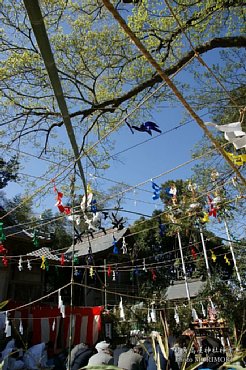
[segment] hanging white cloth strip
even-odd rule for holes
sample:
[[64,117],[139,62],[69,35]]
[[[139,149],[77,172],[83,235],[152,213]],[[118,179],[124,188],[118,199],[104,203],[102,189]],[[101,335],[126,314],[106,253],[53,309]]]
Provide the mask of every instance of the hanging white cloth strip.
[[179,324],[180,320],[179,319],[178,311],[177,310],[177,305],[174,310],[174,318],[176,322],[176,324]]
[[23,326],[22,321],[20,318],[19,327],[19,332],[22,336],[23,334]]
[[224,132],[224,136],[226,140],[233,144],[236,149],[240,149],[246,147],[246,134],[243,130],[242,132],[241,122],[235,122],[223,125],[219,125],[209,122],[204,123],[208,126],[212,126],[214,127],[220,131]]
[[192,309],[192,315],[193,321],[199,320],[196,310],[193,308]]
[[124,321],[125,321],[125,315],[123,306],[122,297],[120,297],[119,309],[120,313],[119,311],[120,315],[120,319]]
[[11,327],[10,323],[8,319],[8,312],[6,312],[5,321],[5,330],[4,330],[6,337],[11,337]]
[[59,308],[63,318],[65,318],[65,307],[62,300],[61,295],[60,288],[58,291],[58,308]]
[[154,308],[154,304],[152,304],[150,315],[151,317],[151,321],[154,323],[156,323],[157,319],[156,321],[156,310]]
[[201,301],[201,305],[202,313],[203,317],[206,318],[206,312],[203,304]]

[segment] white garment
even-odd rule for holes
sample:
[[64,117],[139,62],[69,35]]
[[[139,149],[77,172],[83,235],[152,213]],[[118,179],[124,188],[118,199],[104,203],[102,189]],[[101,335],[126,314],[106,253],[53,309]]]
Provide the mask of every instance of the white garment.
[[45,343],[40,343],[29,348],[25,353],[23,357],[24,363],[26,368],[28,369],[35,370],[41,367],[46,367],[47,365],[47,352],[45,348]]
[[233,144],[236,149],[240,149],[246,147],[246,134],[243,130],[242,132],[241,122],[235,122],[223,125],[218,125],[213,123],[207,122],[206,125],[214,127],[220,131],[224,132],[224,136],[226,140]]

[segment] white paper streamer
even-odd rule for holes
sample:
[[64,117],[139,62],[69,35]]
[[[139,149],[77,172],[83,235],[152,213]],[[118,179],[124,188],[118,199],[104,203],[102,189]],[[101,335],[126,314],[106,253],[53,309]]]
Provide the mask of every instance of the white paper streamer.
[[206,312],[202,302],[201,303],[202,314],[205,319],[206,317]]
[[19,258],[18,267],[19,271],[22,271],[23,270],[22,261],[23,263],[22,258],[22,257]]
[[120,311],[120,319],[124,321],[125,321],[125,315],[123,306],[122,297],[120,297],[119,309]]
[[65,307],[62,300],[61,295],[60,288],[58,291],[58,308],[59,308],[63,318],[65,318]]
[[156,321],[156,310],[154,308],[154,304],[152,304],[151,313],[150,311],[151,321],[154,323],[156,323],[157,319]]
[[19,332],[22,336],[23,334],[23,326],[22,321],[20,318],[19,327]]
[[192,310],[192,315],[193,321],[194,321],[199,319],[196,311],[193,307]]
[[5,330],[4,330],[6,337],[11,337],[11,327],[10,323],[8,319],[8,314],[6,311],[5,324]]
[[177,305],[174,310],[174,318],[176,322],[176,324],[179,324],[180,320],[179,319],[178,311],[177,310]]
[[147,322],[150,323],[151,323],[151,321],[150,310],[148,306],[147,317]]
[[52,330],[54,333],[56,325],[56,321],[54,318],[52,325]]

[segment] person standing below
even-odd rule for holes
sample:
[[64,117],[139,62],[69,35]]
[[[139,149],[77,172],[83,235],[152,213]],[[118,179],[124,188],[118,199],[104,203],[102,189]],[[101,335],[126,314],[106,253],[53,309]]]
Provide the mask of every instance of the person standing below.
[[113,355],[113,351],[110,346],[110,344],[105,341],[101,341],[103,342],[99,342],[95,347],[95,348],[97,351],[97,353],[91,356],[88,362],[88,366],[95,365],[113,365],[114,363]]
[[136,346],[127,351],[120,354],[118,362],[118,367],[125,370],[145,370],[144,360],[142,354],[142,349],[140,345],[136,345]]

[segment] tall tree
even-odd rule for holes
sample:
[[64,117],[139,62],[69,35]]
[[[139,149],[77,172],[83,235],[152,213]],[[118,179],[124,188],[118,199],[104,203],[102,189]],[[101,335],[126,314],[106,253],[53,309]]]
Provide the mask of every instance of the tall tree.
[[[70,115],[81,152],[89,158],[90,165],[95,168],[103,168],[108,158],[108,145],[111,138],[101,139],[111,130],[116,130],[120,122],[131,109],[157,87],[162,81],[145,59],[125,36],[100,2],[96,1],[87,2],[58,0],[42,0],[40,4],[64,91]],[[0,73],[2,132],[3,140],[13,148],[19,144],[19,149],[27,143],[37,149],[37,154],[57,160],[59,151],[63,156],[62,166],[71,163],[70,151],[65,141],[61,139],[64,134],[63,123],[33,32],[22,1],[8,0],[0,3],[1,24],[0,49],[1,56]],[[246,45],[246,39],[243,35],[243,0],[204,1],[200,0],[193,3],[187,0],[170,2],[172,9],[179,16],[178,23],[163,2],[144,0],[134,5],[117,2],[116,6],[133,30],[161,65],[167,75],[172,76],[190,61],[192,68],[196,65],[193,59],[195,55],[202,55],[220,48],[240,49]],[[174,98],[167,88],[163,87],[145,104],[145,115],[154,106],[155,102]],[[142,116],[141,111],[131,116],[131,122],[138,124]],[[97,147],[89,148],[96,140],[101,140]],[[192,45],[186,40],[185,31],[192,41]]]

